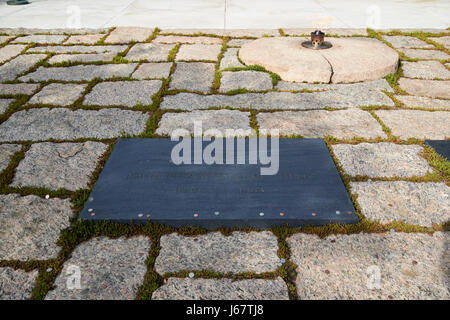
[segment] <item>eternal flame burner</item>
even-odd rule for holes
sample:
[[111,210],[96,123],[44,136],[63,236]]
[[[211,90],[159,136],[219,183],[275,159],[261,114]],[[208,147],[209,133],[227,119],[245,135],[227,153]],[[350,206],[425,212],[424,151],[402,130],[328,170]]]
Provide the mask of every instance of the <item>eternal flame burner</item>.
[[306,48],[310,48],[316,50],[323,49],[327,49],[332,47],[332,45],[330,42],[324,41],[325,35],[325,33],[319,30],[315,30],[317,31],[311,32],[311,40],[309,41],[302,42],[301,45]]

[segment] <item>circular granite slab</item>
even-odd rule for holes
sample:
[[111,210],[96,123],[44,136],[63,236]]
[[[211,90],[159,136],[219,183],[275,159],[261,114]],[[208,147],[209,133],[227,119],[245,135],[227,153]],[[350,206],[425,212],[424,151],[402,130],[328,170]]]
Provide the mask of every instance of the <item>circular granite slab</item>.
[[300,44],[307,38],[293,37],[270,37],[256,40],[243,45],[239,51],[239,58],[247,65],[259,65],[279,75],[284,81],[307,82],[312,83],[316,82],[325,83],[348,83],[375,80],[396,72],[399,58],[397,52],[379,41],[363,40],[358,39],[326,38],[333,45],[330,49],[316,50],[305,48]]

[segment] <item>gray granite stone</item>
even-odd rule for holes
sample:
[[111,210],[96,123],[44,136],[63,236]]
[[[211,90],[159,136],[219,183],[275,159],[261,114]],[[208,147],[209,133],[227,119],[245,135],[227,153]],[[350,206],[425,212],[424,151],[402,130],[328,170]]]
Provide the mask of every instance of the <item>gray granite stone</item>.
[[442,51],[436,50],[413,49],[412,49],[402,49],[401,51],[408,57],[414,59],[422,59],[431,60],[429,59],[445,60],[450,59],[450,55]]
[[0,95],[12,95],[21,94],[30,95],[34,93],[40,86],[39,84],[30,84],[21,83],[17,84],[0,84]]
[[142,42],[148,39],[153,33],[154,29],[150,28],[132,27],[117,27],[111,32],[105,40],[105,43],[128,43],[134,41],[138,42]]
[[250,42],[254,40],[252,39],[232,39],[228,41],[227,44],[228,47],[240,47],[245,44]]
[[2,63],[20,54],[26,47],[26,45],[14,45],[10,44],[0,48],[0,63]]
[[4,64],[0,66],[0,82],[11,80],[13,80],[19,75],[27,71],[34,66],[40,61],[48,56],[41,54],[31,54],[29,55],[21,55]]
[[72,35],[63,43],[66,44],[94,44],[96,43],[106,35],[104,34],[88,34],[84,35]]
[[185,90],[198,91],[206,93],[210,91],[214,78],[215,68],[214,64],[210,63],[203,63],[193,62],[189,63],[181,62],[178,63],[170,83],[170,89],[178,89]]
[[167,61],[169,53],[175,46],[174,44],[159,44],[147,43],[143,44],[139,43],[133,46],[124,58],[130,61],[138,61],[145,60],[150,62],[154,62]]
[[208,134],[207,130],[212,129],[220,130],[224,136],[229,136],[226,132],[227,129],[240,129],[244,130],[242,135],[247,136],[249,133],[250,127],[250,123],[249,119],[250,113],[233,110],[228,110],[225,109],[221,110],[213,110],[195,111],[179,113],[165,113],[160,121],[159,126],[155,132],[157,134],[170,136],[175,129],[183,129],[187,130],[192,134],[194,134],[194,122],[196,121],[201,122],[204,136],[214,136],[214,134]]
[[235,281],[231,279],[191,279],[169,278],[165,284],[154,292],[152,296],[152,300],[288,300],[288,294],[287,287],[282,279],[279,277],[273,280],[255,279],[239,280]]
[[133,135],[137,135],[145,130],[149,115],[138,111],[132,111],[116,109],[104,109],[96,111],[92,110],[77,110],[73,111],[65,108],[56,108],[52,109],[44,108],[39,108],[16,112],[6,121],[0,125],[0,141],[10,141],[29,140],[36,141],[52,139],[67,140],[71,140],[81,138],[89,138],[106,139],[121,136],[124,134]]
[[23,28],[0,28],[0,33],[11,34],[9,35],[38,34],[79,34],[100,33],[104,33],[108,32],[108,28],[54,28],[50,29],[46,28]]
[[67,106],[73,104],[82,94],[86,88],[88,84],[69,84],[51,83],[43,88],[28,101],[28,104],[46,104],[63,106]]
[[128,77],[134,70],[137,64],[135,63],[131,63],[127,64],[116,64],[94,65],[79,65],[68,67],[40,67],[35,71],[19,78],[19,80],[24,81],[32,80],[37,81],[58,80],[65,81],[88,81],[95,78],[106,79],[116,77]]
[[15,153],[21,150],[21,145],[11,144],[0,144],[0,173],[8,166],[14,153]]
[[406,77],[414,78],[431,79],[450,79],[450,71],[445,68],[440,62],[436,61],[427,61],[409,62],[405,61],[402,63],[403,75]]
[[433,98],[437,97],[446,98],[450,99],[450,81],[427,80],[415,79],[399,78],[399,84],[400,88],[413,95],[432,97]]
[[61,63],[68,62],[87,62],[104,61],[108,62],[112,60],[116,55],[116,53],[114,52],[107,52],[109,53],[87,54],[60,54],[52,56],[48,61],[51,64]]
[[3,35],[1,36],[0,37],[0,44],[2,44],[8,41],[13,38],[15,37],[13,36],[7,36]]
[[158,92],[163,82],[159,80],[142,80],[140,81],[126,81],[104,82],[98,84],[94,86],[91,92],[87,94],[84,100],[84,104],[91,105],[111,106],[116,105],[130,107],[138,105],[148,105],[152,103],[152,96]]
[[227,30],[221,29],[164,29],[159,33],[164,34],[168,34],[191,35],[197,35],[201,33],[204,34],[211,34],[220,36],[239,37],[251,37],[274,36],[279,36],[279,31],[276,29],[225,29]]
[[221,92],[227,92],[232,90],[241,89],[246,89],[250,91],[259,91],[270,90],[273,88],[271,76],[267,72],[251,71],[238,71],[234,72],[226,71],[222,73],[221,84],[219,90]]
[[432,224],[444,223],[450,221],[450,188],[444,183],[418,183],[402,181],[376,181],[374,182],[351,182],[351,192],[358,195],[357,201],[360,205],[362,214],[369,219],[380,222],[384,224],[394,221],[401,221],[410,224],[432,227]]
[[[325,34],[330,36],[334,35],[343,36],[355,36],[353,35],[367,36],[367,30],[364,28],[322,28],[321,31],[325,32]],[[305,35],[309,36],[310,34],[316,30],[316,28],[283,28],[283,32],[288,35]]]
[[7,110],[14,100],[15,99],[1,99],[0,97],[0,114],[2,114]]
[[408,36],[382,36],[384,40],[392,44],[393,47],[398,49],[401,48],[434,48],[434,46],[425,42],[425,41],[419,39],[414,37]]
[[194,44],[183,44],[180,48],[176,56],[176,61],[204,60],[211,61],[217,61],[219,55],[221,51],[221,45]]
[[357,175],[375,177],[401,177],[422,176],[432,171],[426,160],[419,155],[423,150],[422,146],[415,145],[399,145],[392,143],[362,143],[354,145],[350,144],[338,144],[332,146],[333,151],[344,170],[346,174],[353,176]]
[[443,111],[436,111],[432,112],[428,111],[412,110],[377,110],[375,112],[380,118],[386,126],[390,128],[394,136],[398,136],[402,139],[406,140],[410,138],[427,139],[435,139],[439,140],[449,138],[450,136],[450,113]]
[[25,300],[30,298],[32,290],[35,284],[35,281],[38,275],[38,270],[34,270],[30,272],[25,272],[21,270],[15,270],[9,267],[0,268],[0,300]]
[[[149,238],[142,236],[138,236],[130,238],[109,239],[104,237],[96,238],[83,243],[76,248],[71,255],[70,259],[65,262],[62,271],[55,281],[53,290],[49,291],[45,299],[50,300],[115,300],[134,299],[138,289],[142,284],[144,280],[144,276],[147,270],[145,261],[146,261],[150,247]],[[79,268],[80,274],[80,288],[68,288],[67,283],[73,279],[73,273],[75,268]]]
[[171,63],[144,63],[140,65],[136,71],[132,74],[132,78],[143,80],[141,79],[155,79],[168,78],[170,73],[171,68],[173,64],[173,63],[169,62]]
[[0,195],[0,217],[2,222],[0,225],[0,260],[20,260],[22,261],[55,259],[61,249],[56,244],[62,230],[70,226],[70,220],[73,214],[71,210],[71,203],[69,199],[61,199],[53,198],[48,200],[32,195],[22,197],[17,194],[10,194],[6,195]]
[[365,98],[370,98],[370,94],[378,93],[382,91],[395,92],[385,79],[380,79],[371,81],[354,83],[348,84],[318,84],[304,83],[281,81],[278,82],[276,88],[282,91],[300,91],[304,90],[313,91],[326,91],[339,92],[346,95],[351,95],[354,100],[360,95],[364,95]]
[[[248,93],[229,96],[225,95],[211,95],[207,96],[203,95],[188,93],[181,93],[165,97],[161,105],[161,109],[180,109],[184,110],[203,109],[214,107],[228,107],[258,109],[322,109],[328,107],[341,108],[373,105],[394,106],[393,101],[378,89],[369,89],[365,85],[347,84],[339,86],[348,86],[344,88],[328,89],[320,88],[320,86],[312,90],[321,90],[318,92],[279,92],[257,93]],[[283,86],[282,89],[287,89],[287,86]],[[391,87],[388,91],[392,91]]]
[[439,109],[450,109],[450,100],[436,99],[434,99],[426,97],[415,96],[401,95],[395,95],[394,97],[404,104],[407,107],[412,108],[416,108]]
[[59,44],[63,42],[67,37],[66,35],[30,35],[28,36],[23,36],[19,37],[12,41],[12,43],[33,43],[52,44]]
[[107,53],[112,52],[116,53],[121,52],[129,47],[126,45],[101,45],[97,46],[75,45],[69,45],[67,46],[46,46],[34,47],[27,50],[27,52],[36,53],[44,53],[48,52],[53,53],[80,53],[78,54],[85,53]]
[[48,142],[33,144],[30,149],[26,152],[25,157],[19,164],[16,170],[13,181],[10,185],[16,187],[25,186],[46,188],[51,190],[64,189],[75,191],[79,189],[88,189],[91,175],[94,171],[97,165],[99,159],[107,149],[107,145],[97,142],[88,141],[83,143],[48,143]]
[[444,36],[440,37],[430,37],[429,39],[438,43],[444,46],[448,49],[450,49],[450,36]]
[[446,33],[449,31],[445,29],[433,28],[396,28],[392,29],[387,28],[389,29],[374,29],[377,31],[386,32],[386,33],[394,31],[399,31],[405,33],[412,33],[416,32],[431,33],[438,34],[442,33]]
[[297,277],[296,281],[298,296],[300,300],[319,299],[328,299],[332,300],[351,299],[363,300],[368,299],[404,299],[408,300],[437,299],[449,300],[448,260],[447,245],[449,241],[448,233],[435,232],[433,236],[417,233],[396,233],[372,234],[332,235],[322,239],[317,236],[300,233],[288,238],[288,243],[291,250],[291,259],[297,266]]
[[261,129],[279,129],[280,135],[301,135],[308,138],[315,138],[319,137],[332,136],[339,139],[350,139],[356,137],[360,137],[368,139],[380,137],[385,138],[387,137],[378,123],[368,112],[357,109],[350,109],[346,110],[328,111],[322,110],[318,110],[295,112],[291,111],[267,113],[257,113],[257,120]]
[[161,249],[155,263],[155,270],[160,274],[179,272],[185,270],[195,271],[206,270],[211,270],[223,273],[235,273],[254,272],[259,273],[275,271],[281,264],[277,255],[278,245],[277,239],[274,234],[268,231],[261,232],[234,232],[229,236],[225,236],[219,232],[214,232],[193,237],[187,237],[174,233],[162,236],[160,241]]
[[176,43],[195,44],[222,44],[223,40],[220,38],[200,36],[181,36],[171,35],[163,36],[165,35],[160,35],[155,38],[152,42],[153,43],[159,43],[172,44]]
[[246,67],[239,61],[238,56],[238,54],[239,48],[228,48],[225,52],[220,64],[220,69],[224,69],[234,67]]
[[282,90],[303,91],[301,90],[318,91],[316,92],[282,92],[252,93],[240,94],[231,96],[221,95],[212,95],[208,96],[186,93],[181,93],[174,95],[165,97],[161,105],[161,109],[181,109],[185,110],[204,109],[211,107],[226,107],[260,109],[322,109],[326,107],[342,108],[375,105],[395,106],[392,100],[380,90],[385,90],[389,92],[393,92],[393,90],[387,83],[385,79],[365,83],[343,84],[321,85],[289,83],[283,81],[277,85],[277,89]]

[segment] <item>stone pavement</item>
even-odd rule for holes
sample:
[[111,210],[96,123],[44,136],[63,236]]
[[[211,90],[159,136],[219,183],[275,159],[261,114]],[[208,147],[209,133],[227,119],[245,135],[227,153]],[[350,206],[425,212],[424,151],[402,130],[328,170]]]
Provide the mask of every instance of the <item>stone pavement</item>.
[[[0,38],[0,299],[376,299],[449,299],[449,258],[450,181],[449,164],[424,145],[424,139],[450,139],[450,30],[434,33],[368,32],[364,30],[334,30],[335,34],[384,42],[399,52],[402,66],[395,75],[369,82],[344,84],[315,84],[286,82],[261,68],[245,66],[238,58],[239,47],[257,37],[302,35],[310,31],[305,29],[267,30],[242,30],[226,33],[207,30],[200,35],[188,30],[169,31],[140,28],[112,28],[100,30],[54,30],[40,35],[38,30],[3,30]],[[174,129],[184,128],[192,132],[194,120],[202,120],[206,129],[278,129],[285,138],[325,138],[362,221],[353,228],[335,226],[295,230],[287,228],[259,231],[239,230],[232,232],[160,229],[156,226],[136,228],[100,226],[94,229],[74,221],[118,137],[167,137]]]

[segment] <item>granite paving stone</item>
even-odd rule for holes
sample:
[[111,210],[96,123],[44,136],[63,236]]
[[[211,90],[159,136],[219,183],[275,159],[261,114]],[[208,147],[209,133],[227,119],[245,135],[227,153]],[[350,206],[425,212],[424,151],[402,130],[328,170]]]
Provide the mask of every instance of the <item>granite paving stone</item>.
[[444,36],[440,37],[430,37],[429,39],[438,43],[444,46],[448,49],[450,49],[450,36]]
[[73,215],[71,208],[71,204],[70,199],[61,199],[55,198],[45,199],[34,195],[22,196],[18,194],[8,194],[6,195],[0,195],[0,217],[2,222],[0,226],[0,260],[19,260],[23,261],[55,259],[60,251],[60,247],[56,243],[62,230],[70,226],[70,220]]
[[0,144],[0,173],[5,169],[6,169],[12,159],[12,156],[17,152],[21,150],[21,145],[11,144]]
[[82,138],[88,138],[107,139],[121,136],[124,134],[131,135],[135,135],[139,134],[145,130],[149,115],[139,111],[123,110],[110,108],[98,110],[72,110],[65,108],[39,108],[20,111],[13,114],[4,122],[0,126],[0,141],[18,141],[25,140],[38,141],[51,139],[64,140],[72,140]]
[[103,34],[87,34],[83,35],[72,35],[63,43],[66,44],[94,44],[96,43],[106,35]]
[[152,296],[152,300],[288,300],[288,293],[286,283],[279,277],[273,280],[255,279],[250,279],[233,281],[232,279],[191,279],[169,278],[163,286],[155,290]]
[[336,90],[327,92],[299,92],[301,93],[285,92],[251,93],[232,95],[209,95],[209,96],[190,93],[181,93],[164,97],[161,107],[163,109],[180,109],[184,110],[205,109],[212,107],[228,107],[258,109],[323,109],[327,107],[340,108],[374,105],[394,106],[394,102],[381,92],[372,91],[367,95],[360,94],[358,95],[356,91],[349,95],[345,92]]
[[182,44],[176,56],[175,60],[178,61],[203,60],[214,61],[218,61],[218,56],[221,51],[221,45],[194,44]]
[[167,36],[161,35],[155,38],[152,42],[153,43],[157,43],[174,44],[178,43],[197,44],[222,44],[223,40],[220,38],[201,36],[194,36],[196,37],[188,36],[166,35]]
[[220,130],[224,136],[228,136],[226,132],[227,129],[235,129],[233,130],[241,129],[244,131],[238,136],[245,136],[249,134],[250,126],[249,118],[250,114],[249,112],[243,112],[235,110],[228,110],[225,109],[221,110],[213,110],[195,111],[179,113],[165,113],[160,121],[159,126],[155,132],[157,134],[170,136],[175,129],[183,129],[187,130],[192,134],[194,134],[194,122],[197,121],[201,122],[204,135],[208,136],[207,130],[212,129]]
[[16,170],[13,181],[10,185],[15,187],[26,186],[46,188],[51,190],[64,189],[75,191],[79,189],[88,189],[91,175],[94,171],[97,165],[99,159],[107,149],[107,145],[97,142],[88,141],[84,143],[52,143],[46,142],[33,144],[30,149],[26,152],[25,157],[19,164]]
[[448,261],[447,245],[449,241],[449,233],[435,232],[432,236],[420,233],[403,233],[396,232],[384,234],[369,234],[363,233],[347,235],[331,235],[322,239],[317,236],[302,233],[296,234],[288,238],[288,244],[291,250],[291,259],[297,266],[297,277],[296,281],[298,298],[302,300],[317,299],[355,299],[360,300],[371,299],[405,299],[409,300],[436,299],[449,300]]
[[109,53],[87,54],[60,54],[52,56],[48,61],[50,65],[51,64],[67,62],[85,62],[106,61],[110,61],[116,56],[116,52],[107,52]]
[[330,111],[322,110],[300,111],[298,112],[288,111],[268,113],[257,113],[257,120],[261,129],[271,130],[272,129],[278,129],[281,135],[300,135],[307,138],[315,138],[319,137],[332,136],[339,139],[349,139],[359,137],[368,139],[380,137],[387,138],[380,125],[368,112],[357,109],[349,109],[345,110]]
[[402,64],[403,74],[405,77],[427,79],[450,79],[450,71],[445,68],[439,61],[426,61],[410,62],[404,61]]
[[112,106],[110,105],[132,107],[138,105],[148,105],[152,103],[152,96],[158,92],[163,82],[159,80],[142,80],[140,81],[126,81],[104,82],[95,85],[91,91],[85,97],[84,104],[91,105]]
[[221,92],[227,92],[232,90],[241,89],[245,89],[251,91],[259,91],[270,90],[273,88],[271,76],[267,72],[251,71],[244,71],[228,72],[226,71],[222,73],[221,84],[219,90]]
[[239,48],[228,48],[225,52],[223,57],[220,63],[220,69],[224,69],[234,67],[246,67],[239,61],[238,56],[238,54]]
[[354,83],[348,84],[333,84],[335,83],[327,84],[318,84],[304,83],[281,81],[278,82],[276,88],[283,91],[300,91],[304,90],[315,91],[334,91],[341,92],[346,95],[351,95],[354,100],[360,95],[368,96],[369,99],[371,94],[378,94],[382,91],[395,92],[385,79],[380,79],[371,81]]
[[408,57],[414,59],[423,59],[428,60],[432,59],[441,60],[445,60],[450,59],[450,55],[442,51],[436,50],[413,49],[402,49],[401,51]]
[[200,33],[205,34],[211,34],[219,36],[226,36],[239,38],[240,37],[252,37],[256,38],[266,36],[280,36],[278,29],[230,29],[226,30],[222,29],[164,29],[159,33],[164,34],[168,34],[191,35],[196,35]]
[[432,171],[426,160],[419,155],[423,150],[422,146],[415,145],[399,145],[392,143],[381,142],[383,143],[362,143],[354,145],[350,144],[337,144],[332,146],[333,151],[343,168],[345,173],[352,176],[357,176],[357,175],[373,177],[401,177],[422,176]]
[[146,60],[150,62],[155,62],[166,61],[168,60],[168,56],[170,52],[175,46],[174,44],[168,44],[138,43],[133,46],[124,58],[130,61],[137,61]]
[[46,104],[63,106],[67,106],[73,104],[82,94],[86,88],[88,84],[71,84],[51,83],[43,88],[28,101],[28,104]]
[[[368,36],[367,31],[365,28],[322,28],[321,31],[325,32],[326,35],[351,36],[356,35],[364,36]],[[288,35],[309,35],[317,29],[315,28],[283,28],[283,32]]]
[[24,81],[32,80],[37,81],[59,80],[64,81],[88,81],[95,78],[106,79],[116,77],[128,77],[134,70],[137,64],[135,63],[130,63],[126,64],[116,64],[94,65],[79,65],[67,67],[40,67],[35,71],[19,78],[19,80]]
[[252,39],[231,39],[227,42],[227,46],[230,47],[241,47],[243,45],[252,41],[255,41]]
[[115,53],[122,52],[129,47],[126,45],[100,45],[96,46],[92,45],[71,45],[69,46],[47,46],[33,47],[28,49],[26,53],[44,53],[48,52],[57,53],[102,53],[115,52]]
[[13,38],[14,38],[14,36],[6,35],[8,36],[2,35],[0,37],[0,44],[2,44]]
[[424,96],[433,98],[438,97],[450,99],[450,81],[426,80],[415,79],[399,78],[399,84],[400,88],[413,95]]
[[400,95],[395,95],[394,97],[404,104],[406,107],[413,108],[417,108],[438,109],[450,109],[450,100],[436,99],[425,97],[416,96]]
[[425,41],[419,39],[414,37],[408,36],[382,36],[384,40],[392,44],[393,47],[397,49],[404,48],[434,48],[434,46],[425,42]]
[[10,267],[4,267],[0,269],[0,300],[25,300],[30,299],[32,291],[35,285],[36,280],[38,275],[38,270],[34,270],[30,272],[26,272],[22,270],[15,270]]
[[[150,247],[150,243],[148,238],[143,236],[137,236],[130,238],[126,238],[110,239],[103,237],[93,239],[81,244],[72,252],[71,256],[64,264],[62,272],[57,277],[54,285],[54,289],[49,291],[45,299],[50,300],[125,300],[134,299],[140,286],[143,284],[145,274],[147,270],[146,265],[146,261]],[[80,273],[80,287],[68,288],[67,284],[76,268]]]
[[132,27],[118,27],[112,31],[105,40],[105,43],[126,43],[134,41],[138,42],[142,42],[148,39],[152,34],[154,30],[150,28]]
[[132,78],[143,80],[141,79],[155,79],[168,78],[172,67],[173,63],[169,62],[170,63],[144,63],[140,65],[136,71],[132,74]]
[[450,218],[450,188],[444,183],[437,183],[433,182],[425,183],[420,183],[401,181],[376,181],[374,182],[351,182],[351,192],[358,195],[357,201],[360,205],[362,214],[369,219],[378,221],[384,224],[394,221],[401,221],[410,224],[432,227],[432,224],[436,224],[448,222]]
[[219,232],[214,232],[203,235],[192,237],[183,236],[176,233],[162,236],[160,241],[161,249],[155,263],[155,270],[160,274],[179,272],[185,270],[195,271],[204,270],[211,270],[223,273],[235,273],[254,272],[259,273],[275,271],[281,264],[277,255],[278,245],[277,239],[274,234],[268,231],[261,232],[234,232],[229,236],[225,236]]
[[52,44],[59,44],[63,42],[67,37],[66,35],[29,35],[27,36],[22,36],[17,38],[12,41],[12,43],[33,43]]
[[11,44],[0,48],[0,64],[20,54],[26,47],[26,45],[11,45]]
[[391,129],[393,135],[398,136],[402,139],[406,140],[410,138],[427,139],[435,139],[439,140],[449,138],[450,136],[450,113],[445,111],[436,111],[432,112],[428,111],[412,110],[378,110],[374,112],[379,116],[384,124]]
[[172,77],[170,84],[170,89],[176,89],[196,91],[206,93],[210,91],[214,79],[215,67],[214,63],[209,63],[193,62],[189,63],[183,62],[179,62]]
[[32,54],[30,55],[21,55],[0,66],[0,82],[8,81],[13,80],[19,75],[27,71],[37,64],[40,61],[47,57],[47,55],[41,54]]
[[55,28],[51,29],[45,28],[24,28],[21,27],[17,28],[0,28],[0,33],[3,33],[12,35],[35,34],[44,34],[42,33],[51,34],[83,34],[102,33],[106,33],[108,30],[108,28]]
[[21,94],[30,95],[34,93],[41,86],[38,84],[33,84],[20,83],[16,84],[0,84],[0,95],[12,95]]
[[0,114],[3,114],[9,107],[12,103],[13,103],[14,99],[1,99],[0,97]]

